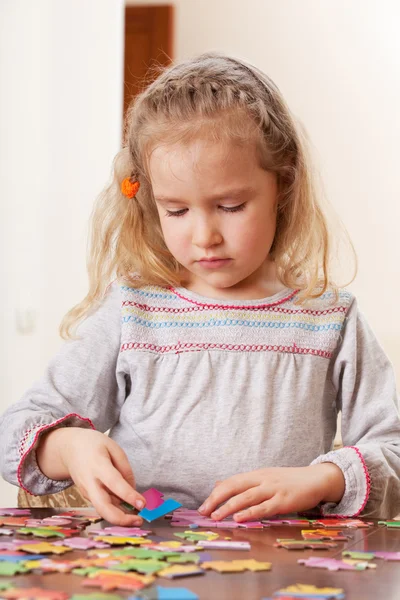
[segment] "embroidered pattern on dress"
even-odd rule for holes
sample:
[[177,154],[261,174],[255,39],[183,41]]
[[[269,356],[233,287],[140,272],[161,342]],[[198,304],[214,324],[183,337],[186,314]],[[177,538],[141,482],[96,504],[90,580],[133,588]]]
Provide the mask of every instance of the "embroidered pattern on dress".
[[18,449],[20,460],[17,471],[17,477],[19,485],[21,488],[31,495],[33,495],[24,485],[22,478],[22,469],[25,461],[38,439],[41,432],[54,427],[60,424],[64,421],[71,418],[71,417],[88,423],[93,430],[95,428],[92,422],[89,418],[82,417],[75,413],[71,413],[49,424],[39,424],[27,430],[24,434],[20,442]]
[[154,286],[146,286],[140,289],[121,286],[122,301],[121,314],[122,326],[121,351],[144,351],[162,354],[210,350],[236,352],[276,352],[296,354],[309,354],[329,359],[338,342],[352,298],[347,291],[340,292],[338,302],[332,292],[328,292],[304,306],[294,304],[298,293],[292,290],[284,297],[269,304],[260,302],[238,305],[202,303],[175,290]]

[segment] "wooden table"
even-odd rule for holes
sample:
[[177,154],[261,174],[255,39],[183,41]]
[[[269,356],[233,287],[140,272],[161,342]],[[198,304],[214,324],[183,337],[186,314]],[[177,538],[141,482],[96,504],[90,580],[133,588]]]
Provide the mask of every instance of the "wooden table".
[[[400,600],[400,562],[390,562],[380,559],[373,560],[377,565],[377,569],[358,572],[346,571],[331,572],[324,569],[309,568],[297,563],[297,559],[315,556],[333,557],[340,558],[344,549],[363,551],[400,551],[400,529],[389,529],[378,525],[374,521],[374,527],[367,529],[350,530],[352,535],[348,542],[338,542],[338,547],[331,550],[311,550],[299,551],[273,547],[277,538],[292,538],[301,539],[300,527],[284,526],[275,526],[261,530],[229,529],[213,529],[222,537],[229,536],[234,540],[251,542],[251,551],[209,551],[213,559],[224,560],[253,558],[260,561],[272,562],[272,570],[268,572],[221,574],[209,570],[205,575],[185,577],[172,580],[157,577],[156,584],[165,587],[185,587],[198,594],[200,600],[260,600],[271,595],[280,588],[296,583],[312,584],[321,587],[332,587],[343,588],[346,594],[346,600]],[[67,592],[71,594],[79,592],[88,594],[96,592],[96,588],[89,588],[81,586],[83,577],[71,574],[29,574],[0,579],[16,582],[18,586],[29,587],[33,586]],[[174,539],[173,534],[184,529],[170,526],[167,520],[159,520],[152,524],[145,523],[144,528],[165,539]],[[31,509],[33,518],[44,518],[65,510]],[[63,556],[68,560],[81,557],[87,553],[80,551],[73,551]],[[116,590],[111,592],[125,598],[135,594]],[[108,525],[105,521],[92,525],[87,529],[103,527]],[[9,540],[12,536],[2,536],[2,540]],[[63,558],[53,556],[57,561]],[[25,539],[27,536],[15,536]]]

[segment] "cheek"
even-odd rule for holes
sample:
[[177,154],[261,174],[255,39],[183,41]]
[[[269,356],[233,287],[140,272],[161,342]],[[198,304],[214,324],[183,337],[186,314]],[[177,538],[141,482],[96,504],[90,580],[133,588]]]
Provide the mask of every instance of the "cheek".
[[175,217],[171,217],[169,218],[165,218],[161,220],[161,226],[164,239],[166,244],[169,249],[173,254],[181,249],[186,246],[186,237],[184,232],[184,228],[182,223],[176,223],[180,219]]
[[271,246],[275,234],[276,224],[276,214],[268,214],[261,216],[253,216],[240,223],[238,223],[228,229],[229,233],[229,237],[233,242],[235,244],[251,252],[252,251],[256,252],[260,250],[260,246]]

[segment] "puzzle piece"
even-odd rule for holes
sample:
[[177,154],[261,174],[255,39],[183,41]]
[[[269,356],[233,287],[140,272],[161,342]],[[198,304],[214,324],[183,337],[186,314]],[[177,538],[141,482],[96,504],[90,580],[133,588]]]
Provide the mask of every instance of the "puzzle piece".
[[27,527],[40,527],[47,526],[54,527],[52,526],[61,527],[65,526],[69,527],[72,523],[72,518],[67,518],[59,517],[56,515],[51,517],[47,517],[43,519],[37,519],[33,518],[31,519],[27,519],[26,524]]
[[389,528],[400,528],[400,521],[378,521],[378,525],[381,526],[385,526]]
[[15,516],[20,515],[18,516],[25,515],[31,515],[31,513],[30,509],[10,508],[0,508],[0,516]]
[[297,526],[301,526],[310,525],[310,520],[305,518],[296,519],[284,518],[280,519],[263,519],[261,523],[265,526],[279,526],[284,525]]
[[124,527],[115,526],[113,527],[105,527],[104,529],[90,530],[86,533],[93,535],[102,535],[126,537],[144,537],[150,534],[152,532],[143,529],[132,527],[134,528]]
[[157,573],[158,576],[168,578],[168,579],[187,576],[204,574],[204,570],[196,565],[176,565],[165,568]]
[[344,600],[345,597],[344,590],[340,588],[318,588],[314,585],[302,584],[295,584],[289,586],[274,593],[274,598],[279,598],[282,600],[286,596],[293,598],[302,598],[303,600],[307,600],[307,598],[316,598],[328,600]]
[[95,592],[97,593],[87,594],[75,594],[71,596],[70,600],[121,600],[121,597],[113,594],[106,594]]
[[24,527],[18,529],[17,532],[23,535],[32,535],[38,537],[42,537],[46,538],[51,537],[57,537],[66,538],[65,534],[60,531],[50,527],[48,528],[36,528]]
[[[12,553],[0,552],[0,561],[18,562],[22,562],[26,561],[28,557],[27,557],[26,553],[25,553],[17,551]],[[30,561],[31,560],[41,560],[39,559],[45,558],[44,555],[36,555],[34,556],[29,556]]]
[[260,562],[253,559],[248,560],[218,561],[205,562],[201,563],[201,568],[217,571],[221,573],[230,572],[242,572],[246,570],[255,571],[263,571],[271,569],[272,564],[268,562]]
[[41,569],[43,573],[49,573],[53,572],[66,573],[70,572],[73,568],[72,561],[57,561],[47,558],[43,558],[39,560],[30,558],[24,561],[24,566],[30,569],[35,570]]
[[377,566],[370,563],[357,561],[347,560],[341,560],[330,558],[311,557],[306,559],[298,559],[298,564],[303,564],[308,567],[324,568],[330,571],[347,570],[358,571],[362,571],[368,568],[374,568]]
[[400,552],[383,552],[379,551],[375,552],[374,550],[374,557],[390,561],[400,561]]
[[343,557],[347,557],[351,559],[364,561],[368,560],[372,560],[375,556],[374,553],[369,552],[357,551],[343,551],[342,554]]
[[176,554],[172,553],[171,555],[166,555],[166,559],[168,563],[199,563],[200,559],[200,555],[197,553],[188,553]]
[[337,544],[334,542],[315,540],[304,540],[282,539],[277,539],[277,542],[273,545],[276,547],[281,547],[290,550],[300,550],[311,549],[328,550],[337,547]]
[[102,536],[97,536],[93,539],[96,541],[104,542],[110,545],[138,545],[147,544],[150,542],[146,538],[140,537],[124,537],[110,536],[100,535]]
[[29,518],[25,517],[19,516],[21,517],[4,517],[0,518],[0,527],[5,525],[6,526],[16,526],[20,527],[25,526],[28,519]]
[[129,557],[145,559],[150,558],[158,559],[162,558],[176,554],[173,550],[168,549],[165,551],[158,551],[154,549],[139,547],[127,547],[122,549],[110,550],[93,550],[88,552],[88,556],[98,556],[102,558],[114,558],[118,559],[120,556],[122,560],[124,557]]
[[74,549],[85,550],[96,548],[110,548],[109,544],[91,539],[82,537],[71,537],[73,538],[68,538],[61,541],[54,542],[54,545],[58,545],[67,546]]
[[215,540],[219,538],[219,534],[210,531],[204,532],[198,532],[186,531],[182,533],[175,533],[174,536],[182,539],[186,539],[190,541],[199,541],[201,542],[205,540],[210,541]]
[[182,506],[180,503],[173,499],[168,499],[156,508],[152,510],[145,508],[139,512],[139,516],[146,520],[146,521],[151,522],[158,518],[159,518],[173,511]]
[[80,519],[88,521],[92,523],[98,522],[102,520],[102,518],[99,514],[92,510],[88,510],[86,513],[84,508],[83,510],[85,512],[79,512],[78,510],[74,510],[66,511],[62,513],[59,513],[58,517],[71,517],[75,519]]
[[152,510],[160,506],[163,502],[163,495],[160,491],[155,488],[151,488],[141,494],[146,500],[146,507],[148,510]]
[[13,576],[17,574],[23,573],[27,573],[31,570],[29,569],[18,562],[10,561],[0,561],[0,576]]
[[2,593],[2,599],[21,600],[68,600],[69,594],[65,592],[61,592],[57,591],[38,588],[14,588]]
[[313,530],[307,529],[309,530],[302,530],[301,532],[303,539],[329,540],[336,541],[348,541],[351,534],[346,533],[338,530],[334,530],[326,529],[328,530],[321,529],[317,529]]
[[112,566],[112,569],[118,571],[136,571],[140,573],[149,574],[157,573],[166,567],[166,565],[163,561],[152,559],[141,560],[139,559],[131,559]]
[[194,593],[186,588],[164,588],[160,586],[157,586],[157,600],[199,600],[199,596]]
[[251,546],[249,542],[245,541],[239,541],[217,540],[204,540],[200,542],[202,549],[209,549],[232,550],[250,550]]
[[0,551],[13,551],[18,549],[18,548],[23,542],[22,540],[18,540],[12,539],[14,540],[0,541]]
[[0,530],[0,535],[12,535],[14,534],[14,530],[3,527],[1,527]]
[[365,522],[358,519],[341,518],[339,519],[326,519],[312,520],[311,522],[313,526],[322,527],[326,528],[331,529],[356,528],[367,528],[373,526],[373,522]]
[[40,542],[36,543],[32,542],[34,543],[24,544],[20,545],[18,549],[20,549],[25,552],[37,554],[45,554],[49,553],[60,554],[60,555],[71,550],[71,548],[64,546],[56,546],[52,544],[45,542]]
[[84,580],[82,584],[85,586],[94,587],[101,587],[102,590],[109,591],[117,589],[137,591],[154,582],[154,577],[148,575],[144,576],[138,574],[126,573],[121,573],[109,570],[101,570],[89,576],[89,578]]

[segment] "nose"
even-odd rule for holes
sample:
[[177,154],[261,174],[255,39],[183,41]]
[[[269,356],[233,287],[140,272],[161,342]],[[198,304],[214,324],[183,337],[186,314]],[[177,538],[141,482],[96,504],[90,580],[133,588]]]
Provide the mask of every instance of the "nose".
[[201,248],[208,248],[219,244],[223,241],[223,237],[215,220],[210,217],[204,216],[198,216],[193,224],[192,235],[192,244]]

